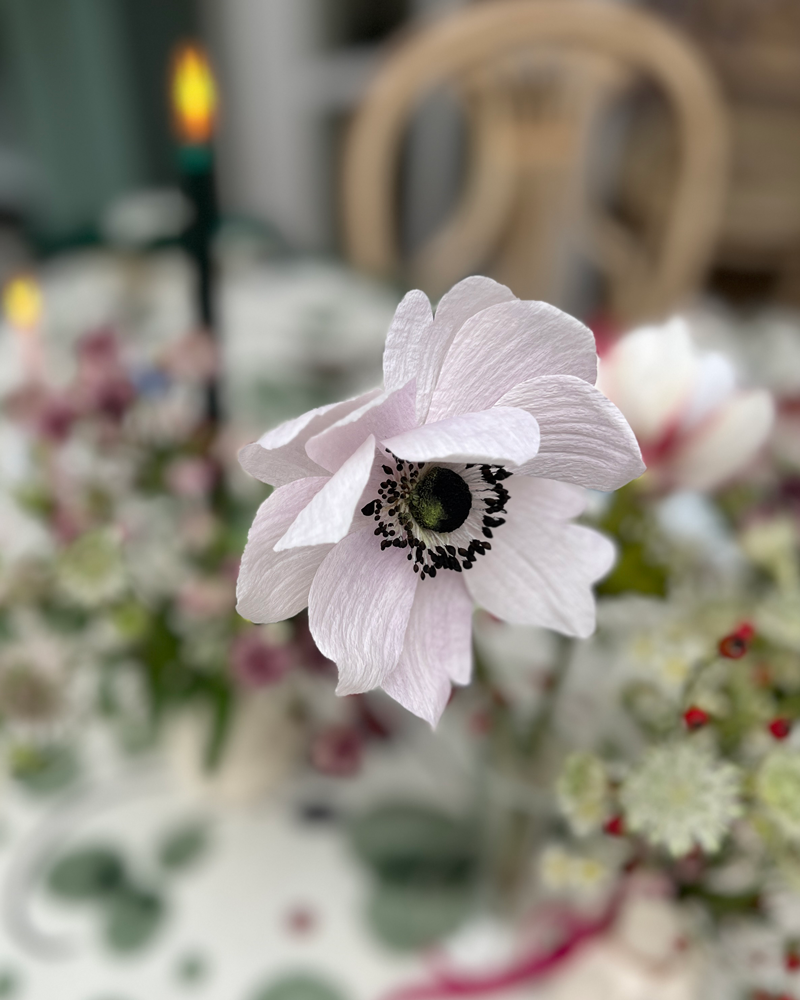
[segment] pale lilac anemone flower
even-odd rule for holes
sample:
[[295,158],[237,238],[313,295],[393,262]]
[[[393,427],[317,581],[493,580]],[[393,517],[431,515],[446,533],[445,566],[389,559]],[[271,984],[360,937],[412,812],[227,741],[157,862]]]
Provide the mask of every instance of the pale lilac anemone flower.
[[593,334],[581,323],[546,303],[518,300],[507,288],[481,276],[464,280],[443,297],[434,316],[425,294],[413,290],[400,303],[389,331],[384,354],[384,388],[347,401],[313,410],[272,430],[239,453],[245,471],[277,488],[260,508],[250,532],[238,582],[238,611],[255,622],[273,622],[292,616],[308,605],[311,632],[321,651],[338,665],[341,696],[381,687],[405,707],[435,725],[448,701],[452,684],[468,684],[471,671],[471,620],[474,603],[507,622],[548,627],[568,635],[587,636],[595,629],[595,608],[591,585],[610,569],[615,554],[611,542],[591,529],[570,522],[584,510],[583,487],[612,491],[640,474],[644,469],[636,439],[618,409],[595,388],[596,356]]

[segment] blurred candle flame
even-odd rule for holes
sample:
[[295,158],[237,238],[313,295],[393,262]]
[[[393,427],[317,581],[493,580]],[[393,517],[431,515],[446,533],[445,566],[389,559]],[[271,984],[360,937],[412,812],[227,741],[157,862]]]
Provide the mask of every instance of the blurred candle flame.
[[206,143],[210,140],[214,127],[217,108],[217,89],[209,63],[204,52],[196,45],[188,44],[179,47],[174,56],[172,79],[172,103],[177,134],[184,143],[198,145]]
[[39,286],[35,279],[28,275],[19,275],[8,282],[3,291],[3,309],[9,324],[19,332],[31,333],[37,330],[41,319],[42,311],[42,298]]

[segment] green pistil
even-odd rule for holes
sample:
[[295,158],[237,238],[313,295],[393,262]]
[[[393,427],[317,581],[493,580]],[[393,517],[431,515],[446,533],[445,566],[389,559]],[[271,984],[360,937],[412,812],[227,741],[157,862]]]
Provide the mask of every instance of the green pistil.
[[427,530],[443,533],[454,531],[466,521],[472,506],[472,497],[468,486],[458,474],[449,469],[434,466],[415,486],[408,500],[410,514],[419,526]]

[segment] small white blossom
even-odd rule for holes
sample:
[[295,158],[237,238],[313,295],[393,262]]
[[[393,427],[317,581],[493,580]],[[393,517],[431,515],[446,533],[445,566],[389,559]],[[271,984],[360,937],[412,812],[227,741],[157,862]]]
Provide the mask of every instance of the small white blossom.
[[539,868],[542,881],[546,888],[556,892],[581,893],[591,892],[607,883],[612,873],[607,865],[593,857],[574,854],[557,845],[551,845],[542,852]]
[[785,749],[772,751],[764,760],[756,776],[756,796],[765,807],[769,815],[787,837],[800,841],[800,753]]
[[59,556],[57,572],[59,584],[64,594],[77,603],[87,607],[96,607],[118,598],[126,589],[127,577],[121,551],[120,540],[114,531],[106,529],[95,529],[80,536]]
[[733,766],[715,759],[708,749],[693,740],[650,748],[637,768],[628,776],[622,788],[621,797],[629,830],[640,833],[653,844],[664,846],[674,856],[684,855],[698,845],[710,853],[718,849],[733,820],[741,814],[739,771]]
[[574,832],[579,835],[585,835],[599,828],[608,813],[608,780],[603,763],[591,753],[577,752],[569,755],[565,761],[557,786],[559,805]]

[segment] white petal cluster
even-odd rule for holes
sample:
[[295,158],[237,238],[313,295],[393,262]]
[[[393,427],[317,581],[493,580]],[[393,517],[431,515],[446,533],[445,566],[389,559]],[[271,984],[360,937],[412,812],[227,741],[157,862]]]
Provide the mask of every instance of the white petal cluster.
[[612,875],[612,870],[601,861],[593,857],[574,854],[557,845],[551,845],[544,850],[540,858],[539,871],[542,882],[546,888],[552,891],[582,894],[589,893],[607,884]]
[[577,752],[569,755],[564,764],[557,786],[557,792],[560,809],[569,822],[574,833],[584,835],[598,829],[608,814],[608,781],[604,765],[597,757],[590,753]]
[[756,795],[770,817],[788,838],[800,840],[800,752],[782,749],[771,752],[764,760],[756,777]]
[[684,489],[711,492],[741,471],[753,458],[766,439],[774,421],[774,403],[768,390],[738,388],[735,368],[724,355],[703,351],[695,344],[687,321],[677,316],[661,326],[640,327],[618,341],[603,360],[598,385],[619,408],[632,427],[644,451],[648,467],[648,482],[660,489]]
[[63,592],[72,600],[86,607],[96,607],[114,600],[124,592],[127,580],[119,538],[113,530],[95,529],[80,536],[60,556],[58,566],[58,582]]
[[717,760],[707,748],[695,741],[688,741],[652,747],[647,751],[639,765],[625,780],[621,793],[627,828],[642,835],[653,844],[663,846],[675,857],[687,854],[697,846],[710,853],[718,850],[732,823],[741,813],[739,772],[733,765]]

